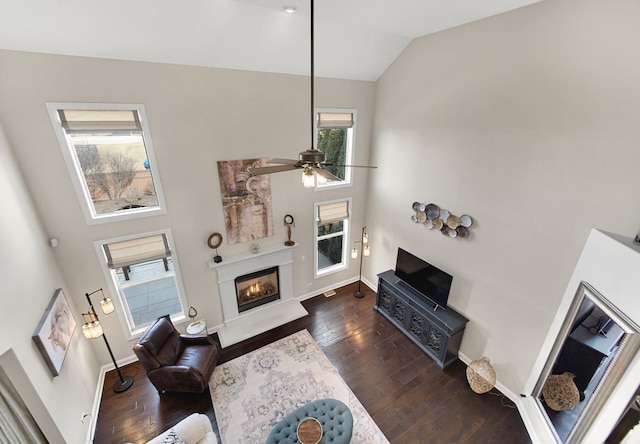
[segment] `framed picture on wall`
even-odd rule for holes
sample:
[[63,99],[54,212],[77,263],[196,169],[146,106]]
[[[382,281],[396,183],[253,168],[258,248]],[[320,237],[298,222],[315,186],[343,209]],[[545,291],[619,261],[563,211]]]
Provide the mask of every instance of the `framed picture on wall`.
[[266,166],[269,159],[248,159],[225,161],[217,161],[227,241],[230,244],[252,241],[263,238],[273,236],[273,220],[271,188],[269,175],[251,176],[248,168]]
[[51,373],[54,377],[58,376],[68,349],[76,326],[76,322],[72,315],[70,307],[61,288],[58,288],[55,292],[40,321],[32,337]]

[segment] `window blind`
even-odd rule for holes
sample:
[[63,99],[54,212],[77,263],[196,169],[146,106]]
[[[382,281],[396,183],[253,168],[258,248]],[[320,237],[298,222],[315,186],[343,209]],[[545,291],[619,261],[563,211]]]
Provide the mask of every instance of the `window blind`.
[[58,110],[62,126],[67,134],[84,133],[102,131],[118,132],[122,131],[133,132],[138,132],[142,130],[141,125],[137,111],[133,110]]
[[318,114],[318,120],[317,125],[319,129],[326,128],[351,128],[354,124],[354,120],[353,113],[322,113],[322,112]]
[[348,205],[348,201],[341,201],[333,203],[320,205],[318,207],[318,225],[322,225],[339,221],[349,218]]
[[165,233],[141,238],[107,244],[103,245],[104,250],[107,257],[108,266],[113,269],[132,265],[159,259],[168,258],[171,254]]

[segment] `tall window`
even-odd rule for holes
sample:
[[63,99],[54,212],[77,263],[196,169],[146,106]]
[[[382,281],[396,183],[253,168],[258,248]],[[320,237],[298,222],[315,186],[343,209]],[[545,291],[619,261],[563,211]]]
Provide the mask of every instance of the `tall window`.
[[115,220],[157,214],[163,211],[164,204],[148,130],[143,105],[90,104],[48,103],[47,107],[75,187],[88,223],[111,222]]
[[350,199],[342,200],[320,203],[315,204],[316,220],[317,224],[316,233],[315,274],[317,277],[347,268],[347,260],[348,240],[347,235],[348,231]]
[[[317,149],[325,153],[327,162],[336,165],[347,165],[352,163],[353,155],[355,120],[356,114],[355,110],[320,110],[317,114]],[[343,166],[329,166],[325,168],[343,181],[327,181],[323,183],[318,182],[318,188],[343,186],[351,183],[351,168],[346,168]]]
[[133,335],[141,331],[158,317],[168,314],[174,319],[184,319],[186,302],[183,295],[181,279],[171,246],[170,231],[161,231],[140,236],[115,239],[97,242],[96,247],[118,296],[125,315],[129,334]]

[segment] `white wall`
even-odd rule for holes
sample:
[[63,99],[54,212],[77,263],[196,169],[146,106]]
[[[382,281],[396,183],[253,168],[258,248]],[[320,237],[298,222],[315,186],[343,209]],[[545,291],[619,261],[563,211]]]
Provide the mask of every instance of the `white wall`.
[[[0,278],[2,282],[2,292],[0,296],[0,312],[4,313],[0,331],[0,364],[12,380],[48,440],[52,443],[84,443],[89,429],[89,420],[83,425],[80,420],[82,412],[91,413],[97,383],[99,366],[90,345],[82,336],[77,326],[59,376],[52,377],[41,355],[32,340],[32,335],[56,289],[61,288],[68,294],[66,285],[34,209],[4,133],[0,125],[0,183],[2,210],[0,214],[0,250],[3,256]],[[78,317],[80,312],[73,307]]]
[[[47,234],[59,238],[60,246],[53,252],[68,285],[70,295],[83,310],[86,304],[83,294],[107,285],[93,246],[97,240],[171,227],[189,306],[194,305],[210,327],[223,322],[215,271],[207,266],[215,253],[207,247],[207,238],[213,231],[223,233],[225,240],[219,250],[221,257],[250,249],[248,243],[229,246],[226,241],[216,161],[260,157],[297,157],[298,152],[310,148],[309,77],[76,57],[0,51],[0,66],[12,68],[0,70],[0,118]],[[46,101],[65,102],[143,103],[145,107],[168,210],[166,215],[129,221],[88,226],[83,217],[45,106]],[[283,216],[292,213],[296,222],[292,237],[298,245],[294,266],[294,295],[302,296],[355,278],[359,272],[355,261],[346,271],[316,280],[313,276],[313,202],[353,196],[355,234],[363,223],[367,170],[356,170],[354,174],[356,186],[319,193],[302,187],[299,172],[280,173],[271,177],[275,236],[258,241],[262,246],[287,240]],[[317,79],[315,104],[319,107],[357,108],[358,112],[356,143],[357,162],[368,163],[375,84],[369,82]],[[101,317],[117,361],[132,356],[132,342],[126,340],[119,316]],[[110,359],[103,343],[94,345],[101,364],[110,364]]]
[[[470,319],[460,350],[469,359],[489,357],[503,386],[515,394],[521,393],[552,321],[588,233],[594,227],[632,236],[640,225],[638,194],[640,187],[640,54],[636,45],[640,38],[640,2],[579,0],[558,2],[548,1],[415,40],[381,77],[377,86],[372,161],[381,167],[370,182],[368,222],[374,252],[365,268],[368,277],[393,267],[397,246],[406,248],[455,276],[449,304]],[[468,240],[451,239],[409,221],[413,201],[437,204],[457,215],[468,213],[477,221]]]

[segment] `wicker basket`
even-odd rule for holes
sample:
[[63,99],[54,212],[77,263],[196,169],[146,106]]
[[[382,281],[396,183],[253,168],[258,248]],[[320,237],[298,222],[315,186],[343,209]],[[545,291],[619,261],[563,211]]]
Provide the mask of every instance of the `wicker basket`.
[[466,369],[466,375],[470,386],[473,391],[479,394],[485,393],[491,390],[495,386],[496,378],[496,374],[487,357],[482,358],[471,362]]
[[547,405],[551,409],[557,411],[562,411],[570,409],[577,405],[580,400],[579,392],[573,380],[574,375],[568,372],[558,375],[551,375],[547,380],[542,390],[542,394]]

